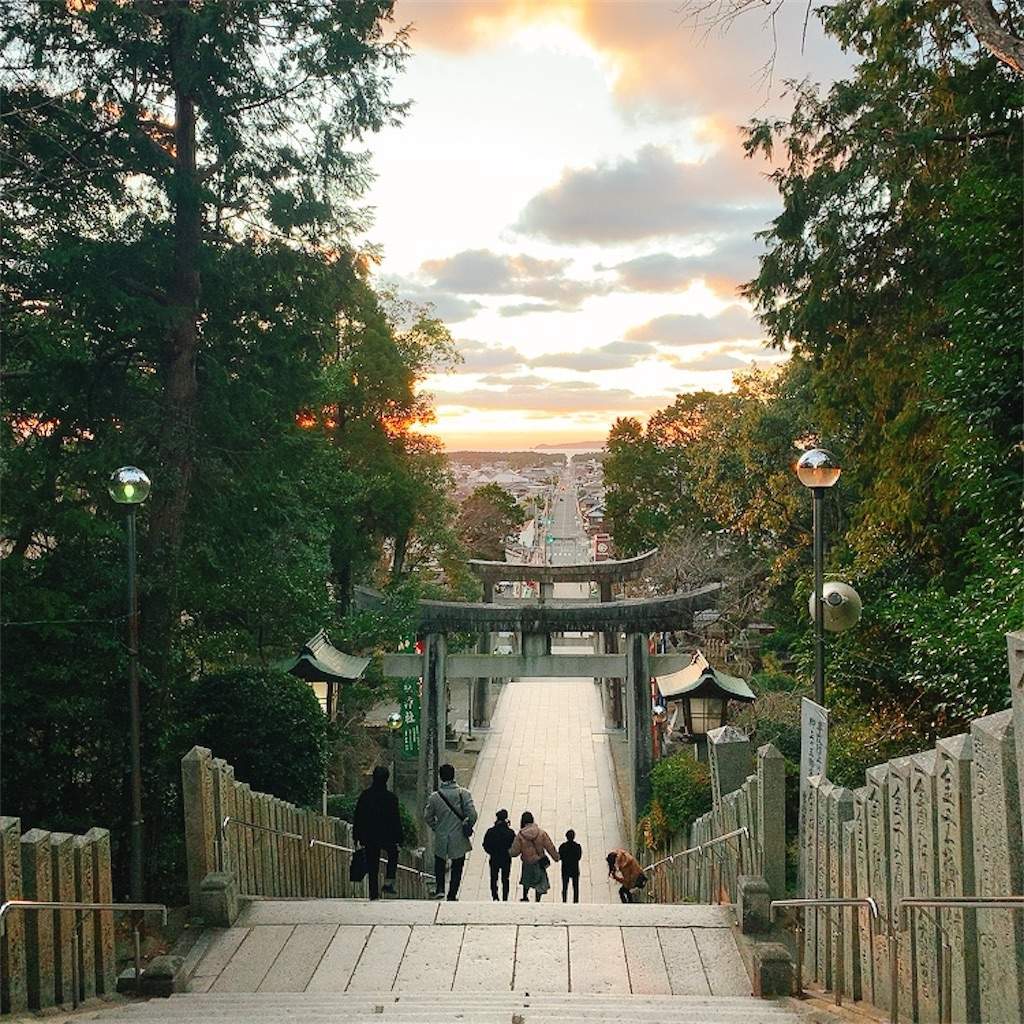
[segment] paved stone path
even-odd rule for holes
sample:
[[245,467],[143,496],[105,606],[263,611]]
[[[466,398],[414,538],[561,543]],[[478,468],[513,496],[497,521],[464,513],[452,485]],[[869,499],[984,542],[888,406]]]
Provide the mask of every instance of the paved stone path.
[[750,985],[729,926],[729,911],[711,906],[618,905],[614,907],[394,901],[376,903],[345,901],[253,901],[234,927],[215,931],[194,978],[193,991],[218,993],[347,992],[506,992],[702,996],[749,996]]
[[[487,857],[481,846],[485,829],[490,826],[499,807],[507,809],[516,828],[522,811],[529,810],[558,846],[568,828],[574,828],[585,853],[581,865],[580,900],[585,903],[618,902],[617,887],[607,879],[606,853],[624,842],[608,737],[605,733],[599,694],[592,678],[578,679],[520,679],[505,685],[469,786],[480,814],[474,849],[467,859],[460,899],[469,900],[490,899]],[[548,870],[553,889],[544,900],[560,900],[560,869],[556,863]],[[521,864],[513,862],[511,899],[518,899],[522,892],[516,889]]]

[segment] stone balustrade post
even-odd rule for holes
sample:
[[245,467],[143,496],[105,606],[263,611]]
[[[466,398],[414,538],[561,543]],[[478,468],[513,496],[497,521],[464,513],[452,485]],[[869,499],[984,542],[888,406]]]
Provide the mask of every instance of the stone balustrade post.
[[[980,897],[1024,893],[1024,845],[1021,838],[1021,816],[1014,735],[1013,712],[1009,710],[973,721],[971,728],[974,856],[977,893]],[[981,1020],[990,1021],[1021,1021],[1024,1004],[1024,915],[1010,910],[982,910],[977,915]]]
[[[54,970],[54,921],[52,912],[44,911],[25,914],[25,949],[28,1005],[34,1009],[45,1009],[55,1004]],[[28,900],[52,901],[52,869],[50,847],[50,833],[33,827],[20,838],[23,896]]]
[[198,914],[200,903],[200,886],[203,878],[216,869],[215,845],[218,841],[217,832],[220,823],[215,818],[211,769],[212,755],[210,749],[195,746],[183,757],[181,767],[187,868],[190,905],[194,914]]
[[[79,933],[79,977],[80,995],[82,999],[90,999],[96,996],[96,971],[95,936],[91,912],[79,912],[77,920]],[[72,844],[74,863],[75,891],[74,900],[80,902],[93,902],[93,881],[92,840],[86,836],[75,835]]]
[[[8,914],[4,921],[5,933],[0,940],[0,1011],[7,1013],[21,1012],[28,1008],[28,997],[26,963],[26,926],[23,913],[16,911]],[[15,817],[0,817],[0,900],[23,898],[20,819]]]
[[782,753],[771,743],[760,746],[757,752],[757,806],[755,827],[760,860],[759,873],[766,879],[772,899],[780,899],[785,896],[786,872],[785,803],[785,763]]
[[[112,911],[91,914],[96,962],[96,991],[102,995],[113,995],[116,990],[116,958],[114,917]],[[94,827],[86,833],[92,860],[92,901],[98,903],[113,903],[111,853],[111,839],[109,830]]]
[[[56,911],[53,916],[54,928],[54,959],[55,993],[58,1004],[68,1005],[72,1003],[74,995],[73,976],[73,934],[75,919],[73,911]],[[74,836],[67,833],[52,833],[50,837],[52,893],[52,899],[56,902],[73,902],[75,898]]]

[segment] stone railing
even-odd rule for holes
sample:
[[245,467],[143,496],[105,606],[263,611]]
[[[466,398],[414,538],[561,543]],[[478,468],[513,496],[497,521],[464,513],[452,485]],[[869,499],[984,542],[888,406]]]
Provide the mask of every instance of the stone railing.
[[785,773],[783,755],[770,743],[757,749],[755,767],[747,737],[729,725],[709,733],[708,749],[712,772],[714,808],[693,822],[686,835],[655,857],[649,865],[649,899],[660,902],[736,903],[738,894],[738,878],[743,875],[764,877],[771,898],[781,898],[785,885]]
[[898,1017],[902,1021],[1024,1022],[1024,908],[900,907],[900,901],[968,897],[993,898],[1024,894],[1024,852],[1018,772],[1024,773],[1024,752],[1015,736],[1012,710],[973,721],[970,732],[939,741],[934,749],[868,768],[865,786],[850,790],[817,776],[810,779],[801,845],[806,898],[871,897],[880,915],[874,928],[869,914],[855,909],[805,910],[804,970],[818,985],[892,1012],[892,978],[896,978]]
[[[116,985],[115,936],[112,912],[77,913],[73,910],[33,910],[12,906],[2,919],[3,934],[0,938],[0,1012],[8,1013],[77,1004],[80,1000],[114,994]],[[110,904],[112,900],[110,832],[94,827],[82,836],[33,828],[23,834],[19,817],[0,817],[0,896],[3,902],[20,900],[49,902]]]
[[[229,882],[234,895],[265,897],[362,897],[366,891],[365,882],[350,883],[349,872],[354,845],[350,823],[252,790],[250,786],[235,779],[233,767],[203,747],[195,747],[181,760],[190,904],[194,912],[213,921],[224,921],[224,887]],[[422,854],[402,850],[396,888],[400,897],[410,899],[427,898],[427,877],[422,871]]]

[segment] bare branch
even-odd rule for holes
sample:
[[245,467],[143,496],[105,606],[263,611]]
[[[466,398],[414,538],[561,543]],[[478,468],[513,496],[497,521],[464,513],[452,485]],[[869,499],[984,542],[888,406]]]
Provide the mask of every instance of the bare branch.
[[967,21],[977,36],[981,44],[1000,61],[1020,76],[1024,76],[1024,40],[1012,30],[1012,23],[1007,12],[1008,29],[1002,24],[999,14],[990,0],[959,0],[959,5]]

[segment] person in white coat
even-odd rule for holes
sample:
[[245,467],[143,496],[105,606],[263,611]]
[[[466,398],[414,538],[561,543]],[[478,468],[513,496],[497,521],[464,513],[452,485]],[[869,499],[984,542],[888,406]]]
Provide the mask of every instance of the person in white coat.
[[466,855],[472,847],[470,837],[477,819],[477,814],[471,794],[455,782],[455,768],[450,764],[442,764],[439,769],[440,786],[430,797],[423,818],[434,833],[434,854],[436,889],[434,899],[445,899],[445,879],[447,862],[451,860],[451,871],[447,896],[448,901],[457,901]]

